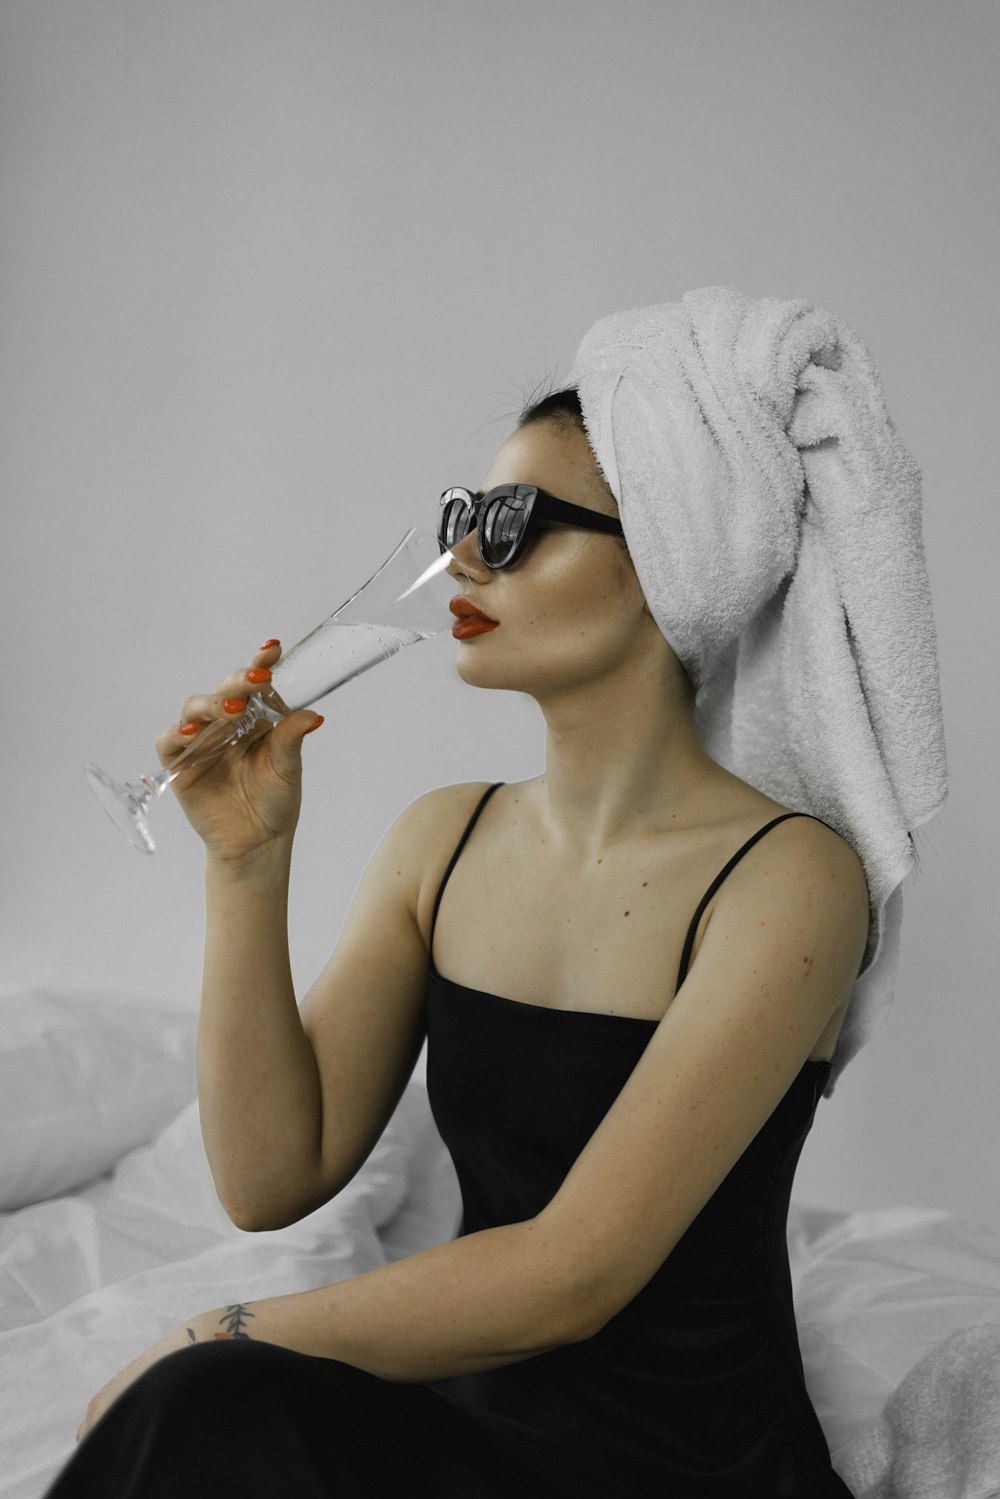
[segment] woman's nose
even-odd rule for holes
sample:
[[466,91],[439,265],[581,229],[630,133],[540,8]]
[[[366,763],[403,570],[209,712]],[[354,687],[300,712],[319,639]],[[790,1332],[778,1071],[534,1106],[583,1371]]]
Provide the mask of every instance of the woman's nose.
[[447,573],[457,581],[461,577],[474,578],[478,581],[486,581],[489,576],[489,570],[483,562],[479,551],[477,531],[473,529],[469,534],[451,548],[451,559],[446,569]]

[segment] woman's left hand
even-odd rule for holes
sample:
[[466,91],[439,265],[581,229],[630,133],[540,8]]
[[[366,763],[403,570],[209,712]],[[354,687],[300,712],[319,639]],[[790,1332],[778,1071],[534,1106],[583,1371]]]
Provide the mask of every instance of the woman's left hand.
[[118,1397],[159,1360],[185,1347],[218,1336],[220,1312],[203,1313],[186,1321],[136,1358],[110,1380],[89,1402],[86,1414],[76,1434],[78,1444],[89,1433]]

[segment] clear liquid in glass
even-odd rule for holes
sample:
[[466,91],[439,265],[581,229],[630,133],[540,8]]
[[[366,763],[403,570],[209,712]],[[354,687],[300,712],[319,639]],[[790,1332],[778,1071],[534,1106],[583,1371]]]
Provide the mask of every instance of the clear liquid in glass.
[[428,638],[425,632],[386,625],[345,622],[332,618],[325,621],[284,655],[274,669],[271,686],[291,712],[309,706],[331,691],[394,654],[406,645]]

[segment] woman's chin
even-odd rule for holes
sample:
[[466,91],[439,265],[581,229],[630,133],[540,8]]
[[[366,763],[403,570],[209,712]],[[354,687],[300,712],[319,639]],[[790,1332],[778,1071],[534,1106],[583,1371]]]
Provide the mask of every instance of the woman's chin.
[[475,651],[464,648],[459,652],[455,665],[456,672],[460,679],[468,685],[480,687],[503,687],[509,685],[505,682],[498,680],[499,674],[495,668],[491,671],[488,664],[476,659]]
[[488,689],[526,691],[523,669],[519,672],[509,659],[502,660],[488,651],[485,635],[462,644],[455,661],[455,669],[459,679],[468,685]]

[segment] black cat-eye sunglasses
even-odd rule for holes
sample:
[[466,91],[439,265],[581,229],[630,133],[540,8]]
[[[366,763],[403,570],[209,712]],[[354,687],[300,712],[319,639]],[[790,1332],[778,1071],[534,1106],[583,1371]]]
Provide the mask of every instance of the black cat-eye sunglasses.
[[494,571],[517,562],[527,543],[535,520],[549,520],[619,536],[625,535],[619,521],[595,511],[562,500],[535,486],[523,484],[506,484],[494,488],[484,494],[476,494],[462,487],[449,488],[441,496],[438,520],[438,539],[442,552],[452,548],[476,528],[479,551],[484,565]]

